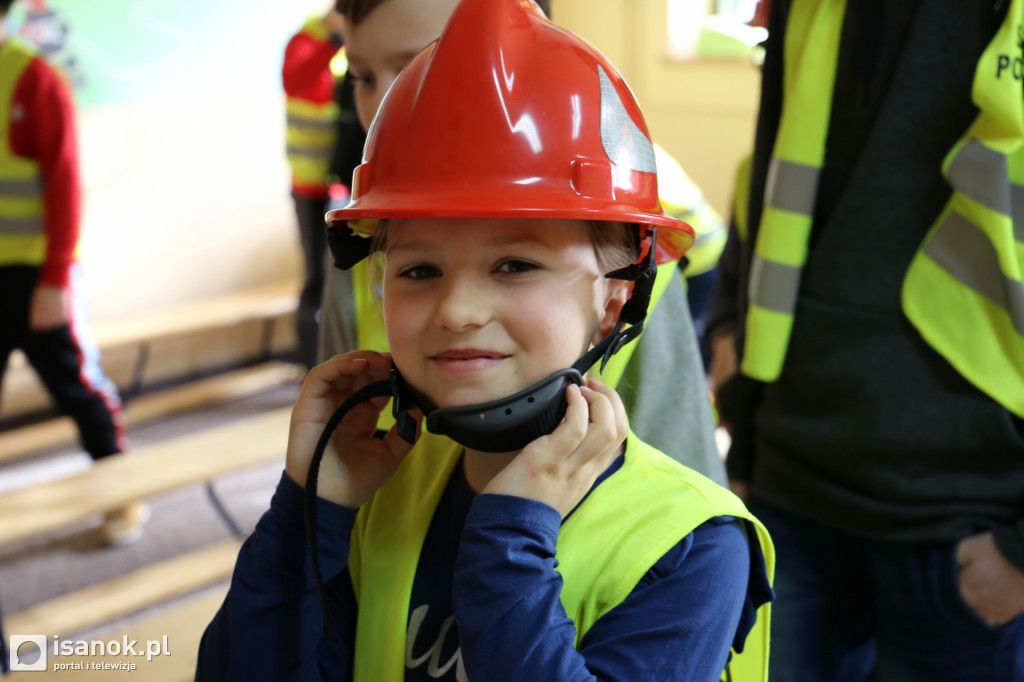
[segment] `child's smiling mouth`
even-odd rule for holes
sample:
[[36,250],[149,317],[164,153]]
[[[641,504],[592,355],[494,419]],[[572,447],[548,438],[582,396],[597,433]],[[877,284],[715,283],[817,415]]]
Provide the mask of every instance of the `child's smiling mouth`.
[[440,368],[445,371],[455,373],[467,373],[485,370],[494,367],[510,357],[509,354],[488,350],[473,348],[455,348],[443,350],[428,357]]

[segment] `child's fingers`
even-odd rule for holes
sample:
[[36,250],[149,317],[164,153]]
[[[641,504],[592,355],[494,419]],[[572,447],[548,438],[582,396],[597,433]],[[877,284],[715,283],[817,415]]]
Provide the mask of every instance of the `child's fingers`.
[[588,379],[587,387],[597,391],[605,396],[608,400],[613,410],[616,434],[620,442],[628,436],[628,422],[624,405],[617,391],[595,378]]
[[585,439],[588,431],[589,411],[587,400],[583,395],[580,387],[574,384],[570,384],[566,391],[567,408],[562,422],[551,434],[559,451],[564,452],[567,456],[576,450]]
[[336,389],[340,388],[344,390],[346,383],[358,376],[365,376],[373,380],[386,379],[391,368],[391,357],[370,351],[356,351],[341,356],[337,356],[313,369],[310,374],[314,379]]
[[391,365],[389,357],[373,352],[361,351],[335,357],[313,368],[306,377],[300,394],[292,413],[293,421],[308,423],[324,423],[343,400],[367,384],[387,378]]
[[611,401],[607,395],[590,387],[583,387],[581,393],[586,400],[588,411],[588,420],[586,434],[574,452],[569,455],[569,460],[575,460],[577,466],[581,467],[591,460],[602,459],[609,449],[616,450],[619,442],[616,438],[618,432],[614,408]]

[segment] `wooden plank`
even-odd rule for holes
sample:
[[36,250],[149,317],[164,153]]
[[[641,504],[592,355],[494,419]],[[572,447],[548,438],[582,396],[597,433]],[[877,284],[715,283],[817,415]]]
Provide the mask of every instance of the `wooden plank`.
[[[124,411],[127,426],[132,427],[154,420],[253,395],[298,378],[299,370],[295,365],[279,362],[271,362],[210,377],[135,398],[126,404]],[[78,439],[78,432],[72,420],[66,416],[0,433],[0,462],[15,460],[40,451],[72,444]]]
[[120,345],[137,343],[164,337],[195,332],[211,328],[233,326],[249,320],[271,317],[286,313],[296,308],[298,285],[291,279],[155,311],[149,314],[129,316],[120,320],[110,320],[94,326],[94,336],[99,347],[103,349]]
[[[218,591],[187,602],[183,605],[128,627],[123,631],[102,635],[103,641],[122,640],[137,641],[134,649],[141,654],[134,656],[61,656],[53,658],[51,649],[46,672],[28,672],[12,673],[4,678],[5,682],[45,682],[51,680],[81,679],[91,682],[122,682],[126,679],[157,680],[164,682],[186,682],[194,679],[199,643],[205,629],[223,602],[225,592]],[[82,670],[54,671],[54,662],[65,663],[73,662],[91,664],[132,663],[137,667],[135,671],[115,670]],[[149,641],[162,643],[166,635],[170,656],[155,656],[148,660],[145,651]]]
[[64,637],[96,627],[176,597],[181,596],[230,578],[241,543],[237,538],[231,538],[122,575],[108,581],[87,587],[33,606],[4,618],[4,630],[15,634],[42,633]]
[[82,474],[0,495],[0,545],[54,530],[93,514],[118,509],[133,501],[153,496],[191,484],[208,480],[241,468],[284,458],[290,414],[290,406],[174,439],[130,453],[103,458]]

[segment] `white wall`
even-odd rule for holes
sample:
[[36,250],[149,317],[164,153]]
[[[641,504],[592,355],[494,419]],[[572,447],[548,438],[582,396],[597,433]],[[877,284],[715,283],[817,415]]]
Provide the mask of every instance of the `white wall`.
[[288,186],[289,176],[283,153],[283,100],[276,96],[90,108],[79,113],[84,193],[83,238],[81,256],[93,316],[96,320],[179,303],[254,284],[298,276],[301,261]]
[[251,285],[300,278],[301,256],[290,195],[289,173],[284,154],[284,101],[279,78],[284,44],[309,16],[326,10],[332,0],[220,0],[215,4],[200,0],[50,0],[69,29],[67,43],[90,81],[76,95],[84,206],[81,254],[87,295],[95,322],[186,302]]

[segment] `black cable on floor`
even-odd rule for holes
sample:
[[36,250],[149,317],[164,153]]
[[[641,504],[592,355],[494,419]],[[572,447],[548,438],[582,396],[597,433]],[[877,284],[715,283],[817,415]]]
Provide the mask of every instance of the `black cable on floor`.
[[236,537],[244,540],[248,534],[241,529],[231,516],[217,494],[212,481],[206,482],[206,491],[209,499],[215,510],[232,534]]

